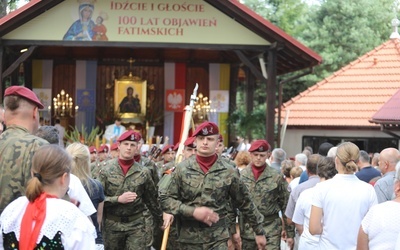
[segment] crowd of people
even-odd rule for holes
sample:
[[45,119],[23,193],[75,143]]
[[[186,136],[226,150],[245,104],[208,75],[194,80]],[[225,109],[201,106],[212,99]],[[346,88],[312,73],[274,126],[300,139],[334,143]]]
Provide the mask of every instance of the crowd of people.
[[[142,152],[143,138],[139,132],[125,129],[119,120],[108,129],[107,140],[110,144],[104,144],[98,148],[80,143],[60,143],[59,129],[52,126],[43,126],[39,131],[39,110],[44,107],[32,91],[24,87],[12,86],[5,90],[4,109],[0,108],[0,122],[5,128],[0,138],[0,249],[160,249],[163,242],[167,249],[301,249],[400,249],[400,216],[397,212],[400,207],[400,154],[398,149],[387,148],[372,156],[351,142],[344,142],[338,145],[322,143],[315,154],[310,146],[290,159],[283,148],[274,148],[265,140],[257,140],[237,146],[238,152],[227,153],[218,125],[207,121],[199,125],[183,143],[183,151],[177,156],[178,145],[163,144],[161,148]],[[164,231],[169,231],[167,243]]]

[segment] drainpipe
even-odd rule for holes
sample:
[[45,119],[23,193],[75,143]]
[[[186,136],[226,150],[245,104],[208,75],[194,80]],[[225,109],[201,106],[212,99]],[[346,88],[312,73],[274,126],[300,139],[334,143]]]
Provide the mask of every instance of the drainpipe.
[[283,88],[283,84],[292,81],[309,74],[313,73],[313,68],[309,68],[308,70],[298,75],[293,76],[283,80],[279,82],[278,99],[279,99],[278,104],[278,136],[277,141],[278,147],[281,147],[281,112]]

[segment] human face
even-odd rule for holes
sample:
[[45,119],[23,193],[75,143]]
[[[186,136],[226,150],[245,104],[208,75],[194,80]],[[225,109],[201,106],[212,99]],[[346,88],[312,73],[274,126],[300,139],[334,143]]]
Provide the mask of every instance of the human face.
[[218,141],[218,135],[214,135],[204,136],[200,135],[196,137],[197,153],[198,155],[206,157],[207,156],[211,156],[215,154]]
[[174,160],[175,156],[175,151],[168,151],[170,152],[166,152],[164,155],[164,161],[166,162],[170,162]]
[[133,141],[121,141],[119,145],[119,149],[120,153],[119,154],[119,158],[125,160],[129,160],[133,159],[134,156],[138,146],[137,142]]
[[216,153],[219,155],[220,155],[222,154],[225,147],[224,146],[223,142],[218,142],[216,149]]
[[189,147],[185,147],[183,151],[183,153],[184,159],[188,159],[191,156],[196,153],[196,149],[194,148]]
[[94,162],[96,160],[96,156],[97,156],[96,152],[94,152],[90,154],[90,158],[91,162]]
[[266,152],[252,152],[251,155],[251,159],[253,164],[257,167],[262,167],[266,164],[266,160],[268,157],[268,153]]
[[141,148],[143,145],[143,140],[142,140],[140,141],[139,141],[137,145],[138,145],[137,148],[136,153],[135,151],[135,155],[140,155],[141,153]]
[[103,152],[102,152],[98,154],[98,157],[100,161],[104,161],[107,157],[107,153]]
[[385,156],[381,154],[379,158],[378,165],[378,167],[383,175],[384,174],[387,172],[389,165],[389,161],[386,160]]
[[89,7],[85,7],[82,11],[82,18],[85,20],[87,20],[91,17],[92,11]]
[[111,158],[117,158],[119,154],[119,151],[117,150],[114,150],[110,151],[110,154]]

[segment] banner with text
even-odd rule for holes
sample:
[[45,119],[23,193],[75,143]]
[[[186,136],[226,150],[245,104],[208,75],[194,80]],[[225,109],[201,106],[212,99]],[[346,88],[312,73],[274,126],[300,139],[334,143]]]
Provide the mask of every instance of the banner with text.
[[267,41],[246,28],[228,16],[204,1],[198,0],[185,1],[181,0],[152,0],[132,1],[122,0],[118,1],[68,0],[61,3],[16,29],[5,35],[2,39],[28,40],[77,41],[147,42],[166,43],[226,44],[255,45],[269,45]]

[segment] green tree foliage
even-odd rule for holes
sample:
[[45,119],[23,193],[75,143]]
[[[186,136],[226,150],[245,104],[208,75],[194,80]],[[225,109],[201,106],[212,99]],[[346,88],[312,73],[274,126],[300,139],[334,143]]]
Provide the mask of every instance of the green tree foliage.
[[[268,20],[322,56],[324,62],[315,68],[314,73],[308,76],[301,78],[301,81],[296,81],[286,84],[284,88],[294,93],[299,92],[323,79],[382,43],[388,40],[392,30],[390,23],[395,16],[397,10],[398,0],[380,0],[376,1],[366,0],[349,1],[345,0],[329,0],[309,1],[287,0],[242,0],[243,3]],[[286,100],[291,96],[285,96],[284,100]],[[317,4],[306,4],[313,2]]]
[[[23,2],[20,0],[0,0],[0,18],[6,15],[7,13],[7,11],[12,11],[16,9],[17,7],[17,3],[19,2]],[[27,2],[29,1],[24,1]]]
[[266,99],[265,87],[261,84],[257,84],[256,87],[253,100],[254,108],[252,112],[248,113],[246,111],[246,97],[244,91],[245,85],[238,86],[238,90],[236,99],[237,107],[235,111],[230,115],[228,119],[228,123],[230,127],[233,134],[249,139],[250,141],[253,139],[261,139],[266,137],[266,131],[264,126],[266,119],[266,108],[265,97]]
[[319,66],[315,68],[315,72],[312,77],[308,77],[309,85],[315,84],[318,81],[328,76],[382,43],[388,40],[392,30],[390,23],[391,19],[394,18],[393,5],[393,0],[381,0],[377,1],[363,0],[352,1],[340,0],[327,0],[321,2],[321,6],[310,6],[309,11],[304,17],[300,26],[302,30],[296,33],[297,38],[306,45],[321,55],[323,59],[323,63]]

